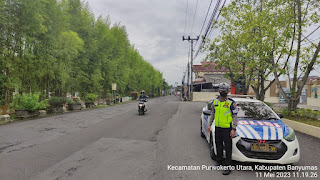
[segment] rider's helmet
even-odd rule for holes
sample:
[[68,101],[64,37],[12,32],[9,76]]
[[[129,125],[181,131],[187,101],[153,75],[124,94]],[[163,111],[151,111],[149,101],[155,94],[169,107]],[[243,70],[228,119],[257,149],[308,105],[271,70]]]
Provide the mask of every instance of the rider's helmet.
[[145,95],[145,91],[143,89],[141,92],[141,95]]

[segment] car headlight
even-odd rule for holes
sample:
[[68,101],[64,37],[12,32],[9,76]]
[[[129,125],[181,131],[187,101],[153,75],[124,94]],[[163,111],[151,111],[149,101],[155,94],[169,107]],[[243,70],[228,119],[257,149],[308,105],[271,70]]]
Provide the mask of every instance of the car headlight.
[[289,133],[284,139],[290,142],[294,140],[295,140],[295,134],[294,130],[290,127],[289,128]]

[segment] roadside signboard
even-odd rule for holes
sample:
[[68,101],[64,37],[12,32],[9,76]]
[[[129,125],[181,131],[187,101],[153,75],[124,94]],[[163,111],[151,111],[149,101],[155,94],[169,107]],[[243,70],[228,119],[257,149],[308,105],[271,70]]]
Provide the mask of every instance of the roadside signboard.
[[112,83],[112,90],[115,91],[116,91],[116,83]]

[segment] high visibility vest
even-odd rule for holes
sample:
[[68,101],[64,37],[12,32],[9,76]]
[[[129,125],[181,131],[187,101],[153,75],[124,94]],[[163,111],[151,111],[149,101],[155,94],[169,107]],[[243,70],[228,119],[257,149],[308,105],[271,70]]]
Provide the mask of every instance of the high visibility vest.
[[232,101],[228,100],[222,102],[219,100],[214,100],[213,103],[213,107],[215,110],[215,116],[214,118],[215,122],[215,126],[217,127],[226,128],[230,128],[231,123],[233,119],[232,118],[232,113],[230,108],[232,103]]

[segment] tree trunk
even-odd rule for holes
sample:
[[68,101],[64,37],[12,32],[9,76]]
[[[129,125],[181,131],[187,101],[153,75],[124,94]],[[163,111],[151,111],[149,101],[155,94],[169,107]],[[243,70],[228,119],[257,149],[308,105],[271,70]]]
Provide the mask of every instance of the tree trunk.
[[301,94],[298,94],[296,90],[297,86],[297,80],[298,82],[297,76],[298,72],[298,68],[300,60],[301,45],[302,27],[302,22],[301,7],[300,0],[296,0],[297,8],[297,12],[298,12],[297,16],[298,20],[298,39],[297,48],[296,59],[294,67],[294,74],[292,86],[290,92],[290,97],[291,101],[290,102],[290,110],[296,110],[297,105],[297,101],[300,95]]

